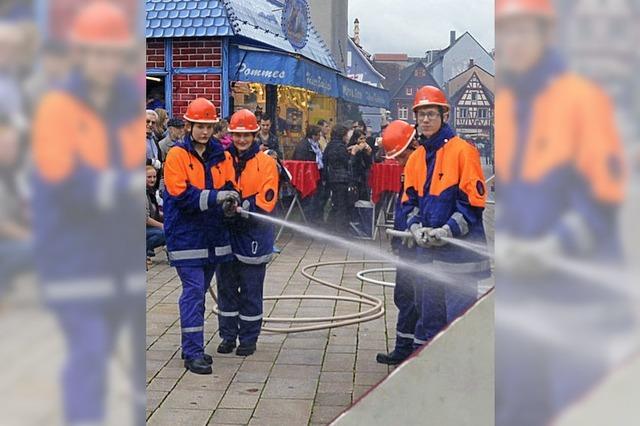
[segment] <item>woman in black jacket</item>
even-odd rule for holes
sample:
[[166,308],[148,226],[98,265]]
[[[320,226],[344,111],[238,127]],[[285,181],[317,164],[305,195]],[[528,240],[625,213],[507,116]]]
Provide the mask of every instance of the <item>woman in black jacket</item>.
[[368,143],[366,133],[360,130],[355,130],[350,139],[347,148],[351,150],[353,157],[351,161],[351,185],[356,188],[357,200],[370,200],[370,192],[368,184],[369,172],[372,165],[372,149]]
[[327,186],[331,192],[332,208],[329,217],[329,222],[335,231],[340,233],[344,233],[348,230],[350,213],[353,206],[349,201],[348,191],[351,180],[351,176],[350,172],[352,160],[356,151],[354,147],[347,149],[348,135],[349,129],[342,125],[338,125],[332,130],[331,139],[324,151],[323,160],[325,169]]

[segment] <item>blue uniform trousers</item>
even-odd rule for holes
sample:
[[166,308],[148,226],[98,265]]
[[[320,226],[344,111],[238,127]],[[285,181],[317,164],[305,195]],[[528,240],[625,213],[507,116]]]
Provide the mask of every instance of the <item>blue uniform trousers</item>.
[[220,337],[224,340],[233,341],[239,338],[240,344],[255,344],[261,331],[263,312],[263,289],[266,270],[266,264],[260,264],[256,265],[243,263],[236,260],[219,265],[216,273],[218,290],[218,297]]
[[182,282],[182,292],[179,301],[182,341],[182,349],[186,359],[196,359],[202,357],[204,352],[204,326],[205,296],[215,272],[215,265],[206,265],[208,266],[190,267],[175,267]]

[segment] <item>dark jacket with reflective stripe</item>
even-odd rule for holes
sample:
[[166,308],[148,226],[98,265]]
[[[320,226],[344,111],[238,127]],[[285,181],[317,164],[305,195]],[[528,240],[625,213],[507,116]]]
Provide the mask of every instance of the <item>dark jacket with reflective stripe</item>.
[[228,232],[224,226],[222,208],[216,204],[217,190],[232,188],[233,170],[230,155],[224,151],[219,141],[211,139],[202,157],[195,152],[189,134],[183,140],[170,149],[165,163],[164,226],[171,266],[199,266],[231,260],[231,251]]

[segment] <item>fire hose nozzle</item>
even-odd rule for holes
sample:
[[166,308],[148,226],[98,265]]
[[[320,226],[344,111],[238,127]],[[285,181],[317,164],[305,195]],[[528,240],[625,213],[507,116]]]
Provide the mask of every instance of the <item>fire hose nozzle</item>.
[[242,217],[244,218],[248,218],[249,216],[249,212],[243,208],[239,206],[236,209],[236,213]]
[[391,229],[386,229],[386,231],[387,235],[395,237],[403,238],[408,237],[412,237],[412,236],[411,232],[407,231],[402,231]]

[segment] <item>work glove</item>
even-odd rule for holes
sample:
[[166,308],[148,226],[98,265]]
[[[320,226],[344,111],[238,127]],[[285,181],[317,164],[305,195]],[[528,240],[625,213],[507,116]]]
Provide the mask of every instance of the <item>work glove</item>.
[[444,227],[434,228],[428,231],[427,236],[427,242],[428,246],[434,247],[438,247],[447,244],[446,238],[452,238],[453,236],[450,227],[447,225],[442,226]]
[[217,192],[216,201],[217,204],[221,205],[226,201],[232,201],[236,203],[236,205],[240,204],[241,201],[240,196],[237,191],[229,190],[222,190]]
[[[411,225],[410,230],[413,237],[413,241],[420,247],[424,248],[429,247],[428,241],[428,234],[431,230],[431,228],[423,227],[419,224],[415,224]],[[410,247],[408,244],[409,248],[413,247],[413,242]]]
[[225,217],[232,217],[236,215],[237,213],[237,208],[238,206],[234,199],[229,198],[222,203],[222,207],[223,213]]
[[499,264],[500,271],[512,277],[527,278],[543,277],[543,276],[556,268],[556,261],[562,264],[562,260],[565,256],[559,239],[553,235],[549,235],[533,239],[525,239],[513,237],[504,233],[499,233],[496,237],[495,252],[496,263]]
[[235,191],[222,190],[224,191],[218,191],[216,198],[217,204],[221,204],[224,216],[227,217],[233,217],[237,212],[237,208],[240,201],[240,195]]

